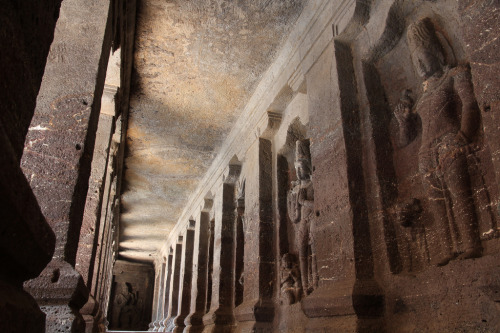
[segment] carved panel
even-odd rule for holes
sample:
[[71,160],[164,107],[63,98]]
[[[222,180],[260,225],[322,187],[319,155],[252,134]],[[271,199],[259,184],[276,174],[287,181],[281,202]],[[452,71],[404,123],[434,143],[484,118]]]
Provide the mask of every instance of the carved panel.
[[[384,172],[379,172],[384,208],[384,233],[392,272],[419,271],[429,265],[444,266],[452,260],[481,257],[483,250],[480,237],[484,232],[484,239],[496,236],[496,214],[491,208],[491,197],[496,191],[492,182],[491,159],[483,136],[480,113],[473,90],[470,71],[459,42],[452,39],[442,18],[434,16],[410,20],[399,40],[392,50],[375,62],[373,67],[365,64],[368,98],[373,101],[385,96],[388,104],[378,106],[389,110],[384,119],[379,111],[372,110],[372,121],[390,136],[390,142],[375,139],[379,167]],[[388,159],[381,160],[381,151],[392,152]],[[384,91],[378,91],[377,82],[382,85]]]

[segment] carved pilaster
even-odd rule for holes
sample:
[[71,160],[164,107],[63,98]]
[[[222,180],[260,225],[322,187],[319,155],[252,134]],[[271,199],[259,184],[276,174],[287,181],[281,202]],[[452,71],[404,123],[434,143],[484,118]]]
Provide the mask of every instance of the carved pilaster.
[[257,164],[257,167],[253,168],[246,174],[245,189],[245,198],[256,200],[256,202],[246,203],[244,213],[245,224],[244,243],[244,277],[243,303],[235,309],[235,315],[237,322],[237,332],[249,332],[257,329],[264,332],[271,332],[271,324],[274,317],[274,308],[272,299],[274,284],[274,263],[273,239],[272,198],[272,160],[271,141],[264,139],[258,139],[247,153],[247,162]]
[[214,253],[213,271],[212,278],[212,294],[209,311],[203,318],[203,322],[205,327],[203,332],[230,332],[234,325],[233,306],[234,289],[233,291],[234,279],[234,239],[235,199],[235,183],[239,175],[241,168],[238,164],[228,166],[225,172],[228,176],[224,177],[225,182],[222,184],[222,188],[214,200],[215,208]]
[[183,249],[181,261],[181,271],[179,291],[179,310],[174,320],[175,327],[173,332],[178,333],[183,332],[185,326],[184,321],[190,311],[191,293],[193,265],[194,236],[195,232],[194,230],[195,224],[195,220],[190,220],[188,224],[188,228],[185,235],[185,245]]
[[196,226],[196,232],[194,248],[195,248],[194,254],[195,262],[193,268],[192,284],[191,305],[190,315],[184,320],[186,327],[184,332],[201,332],[203,329],[203,316],[205,312],[207,300],[207,283],[210,230],[210,220],[209,211],[211,210],[213,203],[213,199],[206,199],[200,215],[199,222]]

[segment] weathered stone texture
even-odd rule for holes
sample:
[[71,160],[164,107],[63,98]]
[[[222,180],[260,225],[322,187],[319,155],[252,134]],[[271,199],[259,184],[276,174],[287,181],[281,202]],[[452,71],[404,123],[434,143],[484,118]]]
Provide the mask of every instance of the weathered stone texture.
[[[214,197],[214,219],[213,260],[208,236],[208,291],[198,285],[191,291],[206,293],[209,312],[204,317],[204,331],[209,332],[221,324],[218,330],[307,332],[494,331],[499,328],[497,303],[499,242],[498,215],[498,122],[495,117],[498,83],[496,46],[498,42],[497,3],[489,1],[443,1],[314,2],[309,5],[299,20],[279,58],[262,80],[246,110],[213,166],[182,216],[197,216],[203,198]],[[245,183],[244,205],[240,206],[236,196],[240,185],[233,187],[227,169],[235,160],[242,164],[239,182]],[[297,142],[310,141],[312,178],[306,177],[303,152]],[[227,224],[226,201],[231,195],[234,202],[231,226]],[[180,220],[163,250],[173,242],[186,223]],[[236,302],[242,286],[242,304],[225,305],[227,295]],[[233,313],[236,320],[232,329],[228,322]],[[241,222],[244,231],[241,241],[238,231]],[[191,319],[201,309],[192,308]],[[243,256],[243,270],[239,266],[239,256]],[[224,236],[231,228],[232,238]]]
[[50,45],[53,39],[55,24],[59,14],[60,0],[34,4],[29,1],[3,1],[0,5],[2,9],[0,16],[0,37],[4,49],[0,55],[0,60],[3,65],[1,71],[0,96],[1,120],[16,156],[20,160],[22,153],[25,139],[35,107],[36,98],[39,90]]
[[52,256],[55,243],[54,233],[48,225],[33,193],[19,165],[25,138],[35,107],[36,96],[38,92],[49,47],[52,40],[55,23],[59,14],[60,1],[48,1],[43,4],[32,4],[27,1],[2,1],[0,17],[0,43],[3,47],[0,57],[0,75],[2,79],[0,85],[0,188],[2,199],[1,206],[3,217],[0,229],[0,257],[2,264],[0,275],[0,331],[5,332],[44,332],[45,316],[31,295],[23,290],[22,285],[24,281],[38,276]]
[[[111,41],[110,16],[110,2],[88,4],[77,0],[63,3],[42,83],[37,99],[37,106],[25,144],[25,151],[21,164],[46,218],[56,235],[56,249],[52,262],[37,279],[27,282],[25,286],[44,306],[47,317],[46,330],[51,331],[61,331],[70,330],[75,332],[84,331],[84,322],[77,310],[85,304],[88,292],[81,277],[74,268],[87,190],[99,111]],[[52,307],[65,307],[64,311]],[[65,315],[57,316],[62,311]]]

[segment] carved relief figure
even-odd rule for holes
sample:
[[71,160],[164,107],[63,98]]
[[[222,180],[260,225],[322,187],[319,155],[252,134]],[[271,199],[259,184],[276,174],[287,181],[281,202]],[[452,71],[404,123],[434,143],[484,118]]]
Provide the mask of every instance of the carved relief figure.
[[479,257],[482,251],[480,242],[476,215],[467,164],[467,156],[471,151],[472,144],[478,133],[480,121],[479,111],[473,92],[469,69],[465,66],[450,67],[446,63],[444,50],[429,17],[408,26],[407,36],[414,66],[417,73],[424,79],[422,95],[414,102],[409,91],[405,91],[394,113],[399,126],[399,146],[405,146],[414,140],[417,124],[416,120],[420,116],[422,131],[418,158],[419,168],[432,210],[440,238],[449,245],[447,251],[436,264],[443,265],[456,258],[463,259]]
[[303,292],[307,295],[311,293],[318,284],[318,274],[317,274],[315,246],[313,235],[310,230],[313,228],[313,207],[314,194],[311,176],[311,167],[308,140],[298,140],[296,143],[296,149],[295,166],[297,177],[297,181],[292,182],[292,189],[289,191],[287,199],[288,212],[290,219],[293,223],[299,223],[299,227],[295,236],[298,249],[301,278]]
[[138,298],[138,291],[134,292],[131,283],[126,282],[123,288],[126,292],[121,293],[118,297],[117,303],[120,307],[118,322],[119,322],[119,327],[124,328],[132,328],[139,321],[137,308]]
[[298,269],[295,256],[292,254],[287,253],[282,256],[281,263],[281,273],[280,282],[281,292],[287,304],[291,305],[299,301],[302,294],[302,286],[299,269]]

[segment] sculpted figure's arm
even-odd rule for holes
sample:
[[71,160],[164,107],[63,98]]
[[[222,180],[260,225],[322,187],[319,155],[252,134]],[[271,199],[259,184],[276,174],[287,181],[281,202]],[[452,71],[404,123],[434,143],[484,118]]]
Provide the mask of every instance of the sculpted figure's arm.
[[416,116],[412,113],[412,109],[414,104],[412,98],[410,97],[411,91],[409,90],[404,90],[401,98],[394,111],[394,115],[398,123],[399,132],[398,134],[397,143],[399,147],[403,147],[409,144],[415,139],[416,135],[415,130],[413,127],[415,125],[413,119]]
[[457,135],[457,139],[462,141],[465,144],[470,143],[478,131],[480,122],[480,115],[478,106],[475,97],[470,72],[468,68],[464,66],[460,66],[454,69],[455,72],[453,76],[454,82],[454,88],[460,99],[462,105],[461,124],[460,131]]
[[[298,198],[297,197],[298,195],[293,189],[288,192],[287,201],[287,206],[288,214],[290,219],[293,223],[297,223],[300,221],[301,217],[301,212],[300,208],[301,208],[298,202]],[[291,186],[296,186],[293,182]]]

